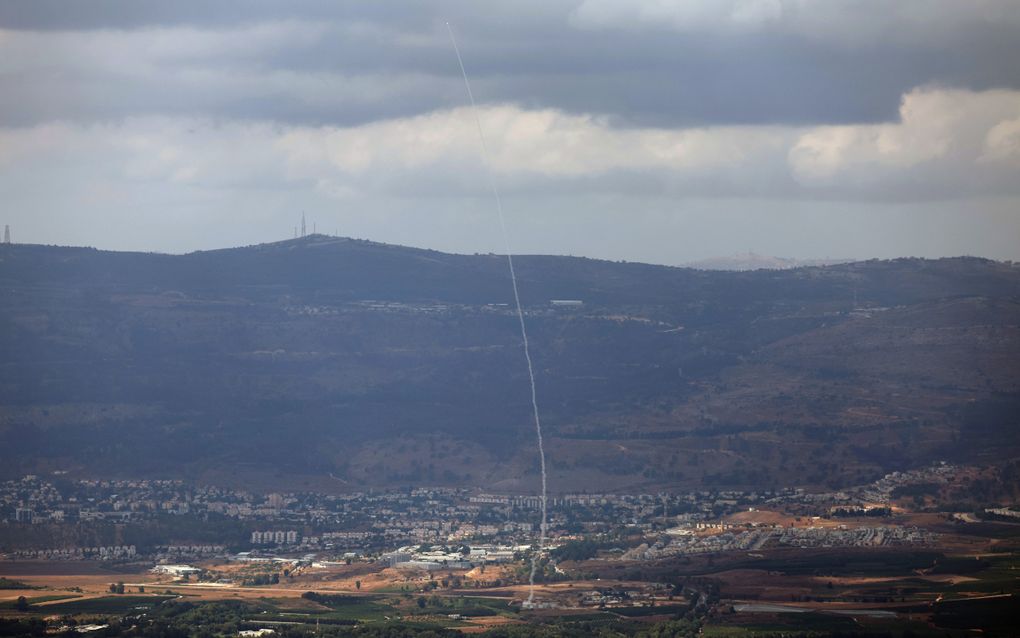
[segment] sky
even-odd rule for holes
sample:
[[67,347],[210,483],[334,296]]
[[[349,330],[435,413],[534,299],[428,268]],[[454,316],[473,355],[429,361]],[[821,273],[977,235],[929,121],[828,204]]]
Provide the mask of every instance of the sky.
[[[318,232],[466,253],[503,251],[489,179],[502,191],[510,244],[516,253],[546,253],[671,264],[748,252],[801,259],[971,255],[1020,260],[1020,1],[1002,0],[455,0],[373,2],[230,0],[4,0],[0,7],[0,224],[10,224],[14,241],[177,253],[290,239],[303,213]],[[492,160],[487,168],[446,22],[458,38]]]

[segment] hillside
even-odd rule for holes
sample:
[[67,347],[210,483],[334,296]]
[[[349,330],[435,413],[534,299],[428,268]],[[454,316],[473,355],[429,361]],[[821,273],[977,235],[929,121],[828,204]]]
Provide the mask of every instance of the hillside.
[[[523,361],[504,257],[457,255],[317,235],[298,240],[176,256],[23,245],[0,245],[0,438],[6,475],[63,469],[77,475],[182,477],[217,482],[359,489],[411,483],[476,485],[507,492],[534,489],[537,464]],[[1020,391],[1020,268],[977,258],[875,261],[774,271],[718,272],[551,256],[520,256],[516,261],[534,352],[554,490],[861,482],[883,472],[941,459],[985,461],[1016,455]],[[552,304],[551,300],[580,300],[582,305]]]
[[824,266],[852,262],[852,259],[799,259],[779,257],[757,254],[751,251],[727,256],[712,257],[682,264],[687,267],[705,270],[720,270],[743,271],[763,269],[770,269],[774,270],[813,266]]

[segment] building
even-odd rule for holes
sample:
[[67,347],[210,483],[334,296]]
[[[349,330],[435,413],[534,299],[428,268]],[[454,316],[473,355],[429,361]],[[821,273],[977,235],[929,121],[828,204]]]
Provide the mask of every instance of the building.
[[252,531],[250,541],[252,545],[269,545],[273,544],[280,545],[293,545],[299,543],[299,533],[295,530],[278,530],[274,531]]
[[182,565],[168,564],[166,565],[157,565],[152,570],[153,573],[159,573],[171,575],[176,577],[180,577],[200,574],[203,571],[199,568],[187,565]]

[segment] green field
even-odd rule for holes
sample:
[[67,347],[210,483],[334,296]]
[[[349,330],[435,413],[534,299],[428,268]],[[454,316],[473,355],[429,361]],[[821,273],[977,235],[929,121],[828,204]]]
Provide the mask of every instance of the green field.
[[801,635],[828,636],[838,632],[850,634],[861,629],[861,626],[850,617],[836,617],[813,613],[802,614],[770,615],[767,620],[735,624],[707,624],[704,629],[704,636],[715,638],[762,636],[776,636],[793,633]]
[[673,615],[686,612],[689,609],[687,605],[662,605],[653,607],[638,607],[616,608],[609,610],[612,613],[630,618],[664,615]]
[[1006,555],[987,558],[981,561],[983,568],[967,575],[978,580],[959,583],[948,587],[948,591],[956,593],[963,592],[978,592],[990,594],[1003,593],[1020,593],[1020,556],[1014,554]]
[[0,577],[0,590],[27,590],[38,589],[38,588],[16,580],[9,579],[5,577]]
[[[65,594],[61,595],[49,595],[30,597],[26,598],[28,605],[34,605],[39,603],[69,599],[80,598],[80,595],[74,594]],[[0,609],[5,610],[15,609],[17,604],[15,600],[0,602]]]
[[85,614],[125,614],[142,608],[146,610],[151,609],[167,600],[174,599],[174,596],[155,595],[151,596],[129,596],[120,595],[81,600],[77,600],[45,606],[46,613],[66,615]]

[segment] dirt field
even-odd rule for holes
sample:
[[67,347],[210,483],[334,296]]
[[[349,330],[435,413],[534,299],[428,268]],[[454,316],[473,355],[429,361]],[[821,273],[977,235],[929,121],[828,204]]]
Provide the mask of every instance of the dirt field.
[[[0,561],[0,576],[19,581],[35,587],[46,588],[42,590],[0,590],[0,601],[16,599],[20,596],[44,595],[66,593],[80,593],[86,597],[104,593],[109,594],[109,584],[139,578],[136,574],[115,572],[103,569],[99,563],[89,562],[25,561]],[[70,588],[80,588],[81,592],[73,592]]]
[[19,579],[37,576],[56,575],[54,576],[118,574],[117,572],[104,568],[101,563],[90,561],[57,561],[31,560],[29,561],[0,561],[0,576]]
[[502,626],[514,624],[523,624],[523,621],[503,616],[490,616],[485,617],[465,619],[464,622],[470,623],[470,626],[460,628],[461,633],[470,634],[482,633],[492,628]]
[[[307,591],[366,596],[391,593],[402,593],[402,587],[414,592],[429,582],[429,573],[389,568],[367,571],[363,567],[342,565],[325,568],[303,568],[295,571],[291,578],[284,577],[279,585],[245,586],[235,583],[181,582],[169,576],[142,570],[131,573],[116,572],[102,568],[99,563],[43,561],[0,562],[0,575],[43,589],[31,590],[0,590],[0,600],[13,600],[22,595],[79,594],[83,599],[109,595],[109,585],[120,582],[124,584],[126,593],[137,594],[142,587],[147,594],[163,593],[168,590],[191,598],[212,600],[275,598],[298,598]],[[431,574],[438,581],[451,575],[462,578],[467,587],[437,591],[440,595],[487,596],[523,601],[528,595],[528,585],[493,587],[470,587],[473,581],[468,570],[450,570]],[[554,584],[537,588],[536,594],[545,598],[553,598],[593,588],[596,584],[575,582]],[[240,576],[245,566],[234,563],[210,563],[200,564],[203,568],[223,575]],[[471,570],[475,576],[496,578],[505,575],[499,568],[491,567],[484,576],[479,570]],[[598,585],[612,586],[608,581]]]
[[806,528],[836,528],[842,526],[849,527],[872,526],[876,524],[875,519],[861,518],[852,518],[827,519],[811,516],[797,516],[771,510],[749,510],[732,514],[721,519],[724,523],[737,524],[776,525],[783,527]]

